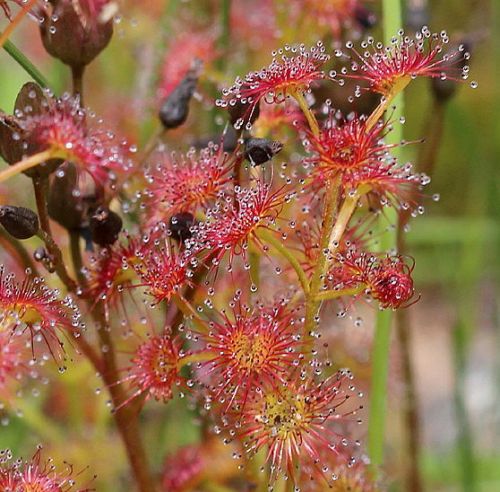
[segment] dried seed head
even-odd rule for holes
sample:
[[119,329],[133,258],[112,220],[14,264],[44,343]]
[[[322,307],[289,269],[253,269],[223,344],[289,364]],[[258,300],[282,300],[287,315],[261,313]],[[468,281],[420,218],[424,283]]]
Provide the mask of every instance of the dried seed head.
[[189,110],[189,103],[194,93],[198,79],[197,68],[195,68],[190,71],[168,97],[163,102],[159,115],[160,120],[165,129],[173,129],[179,127],[186,121]]
[[266,163],[282,150],[283,146],[280,142],[261,138],[250,138],[245,143],[245,158],[250,161],[252,165],[257,166]]
[[192,237],[192,233],[191,229],[195,223],[195,218],[191,213],[187,212],[181,212],[171,217],[169,223],[169,230],[171,235],[175,240],[183,242]]
[[39,229],[39,224],[38,217],[35,212],[27,208],[6,205],[4,206],[0,206],[0,222],[10,235],[18,239],[29,239],[37,233]]
[[120,216],[105,206],[99,206],[90,218],[90,228],[92,241],[100,246],[105,247],[115,243],[122,228],[123,223]]

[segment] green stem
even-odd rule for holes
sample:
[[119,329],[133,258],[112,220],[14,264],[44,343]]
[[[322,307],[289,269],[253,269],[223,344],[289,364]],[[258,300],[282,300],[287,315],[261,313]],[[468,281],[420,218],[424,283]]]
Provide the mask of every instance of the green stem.
[[332,252],[338,248],[340,241],[354,212],[360,198],[365,192],[361,190],[357,190],[353,195],[348,195],[345,199],[340,211],[337,219],[329,237],[328,246],[329,251]]
[[265,242],[272,246],[281,256],[287,260],[290,265],[295,271],[297,275],[303,290],[306,295],[309,291],[309,282],[307,276],[304,271],[300,264],[300,263],[290,250],[287,249],[276,237],[272,235],[269,231],[264,230],[259,232],[259,237]]
[[11,178],[44,162],[54,158],[62,157],[61,153],[51,149],[50,149],[34,154],[29,157],[9,166],[8,168],[0,172],[0,183],[5,181]]
[[[384,450],[385,420],[387,400],[387,382],[392,314],[390,310],[378,311],[376,322],[372,356],[372,368],[371,391],[368,437],[368,450],[371,462],[375,470],[384,463]],[[402,13],[400,0],[383,0],[383,22],[384,36],[386,45],[390,45],[391,37],[403,26]],[[396,244],[396,237],[395,232],[383,232],[380,241],[381,250],[386,251],[394,248]],[[402,91],[409,81],[408,81],[392,99],[397,107],[393,115],[394,120],[398,122],[404,113]],[[394,142],[402,141],[402,125],[396,124],[388,137]],[[397,213],[395,209],[387,212],[390,221],[395,223],[397,219]],[[394,152],[396,158],[400,149],[396,148]]]
[[47,234],[51,235],[50,221],[48,212],[47,199],[48,194],[49,190],[49,181],[47,175],[42,177],[33,179],[33,183],[36,203],[39,215],[40,225],[41,229],[47,233]]
[[51,86],[47,80],[28,58],[9,40],[7,40],[3,47],[8,54],[43,88],[48,88]]
[[366,289],[366,285],[362,284],[361,286],[354,288],[348,289],[332,290],[328,290],[318,293],[315,300],[321,301],[337,299],[341,297],[346,297],[355,296],[362,292]]
[[319,126],[316,118],[314,114],[311,110],[302,92],[298,90],[295,90],[292,95],[297,102],[308,122],[311,131],[314,136],[317,137],[319,136],[320,132]]
[[219,68],[224,68],[223,65],[226,57],[224,52],[229,49],[230,41],[230,20],[231,4],[231,0],[222,0],[221,11],[221,35],[219,39],[219,47],[223,52],[218,62],[222,64]]
[[475,481],[475,470],[473,444],[472,430],[466,405],[466,392],[465,383],[467,367],[467,357],[470,338],[469,327],[467,323],[463,318],[459,318],[454,326],[453,335],[453,348],[455,377],[454,390],[454,396],[455,415],[458,425],[459,432],[457,442],[461,465],[462,490],[465,492],[473,492],[476,490]]
[[182,313],[189,319],[191,319],[193,322],[202,333],[205,333],[209,330],[207,325],[198,314],[191,304],[181,295],[174,295],[173,300]]
[[260,256],[258,251],[253,247],[251,247],[249,253],[250,277],[250,285],[251,283],[250,292],[250,299],[253,293],[251,288],[254,287],[258,290],[260,286]]
[[373,342],[372,355],[372,371],[369,424],[368,435],[368,449],[371,462],[375,467],[383,464],[384,453],[385,420],[387,400],[387,384],[388,366],[392,312],[389,310],[379,311],[377,317],[375,337]]
[[306,314],[304,326],[304,336],[310,341],[310,334],[314,329],[316,316],[319,308],[320,302],[315,299],[321,289],[323,284],[323,277],[327,269],[328,263],[328,255],[324,253],[328,247],[333,228],[334,228],[339,194],[340,181],[337,179],[329,182],[325,195],[325,201],[323,215],[319,253],[316,265],[312,275],[309,290],[306,301]]
[[217,354],[213,352],[209,351],[201,351],[203,352],[198,352],[182,357],[179,361],[179,369],[189,364],[200,362],[204,362],[209,361],[216,358]]

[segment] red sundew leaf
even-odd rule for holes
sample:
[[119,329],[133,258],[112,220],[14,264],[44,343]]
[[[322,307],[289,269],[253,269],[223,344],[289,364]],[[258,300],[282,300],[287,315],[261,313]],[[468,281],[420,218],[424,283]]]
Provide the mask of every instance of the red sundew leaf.
[[190,212],[194,214],[199,210],[205,210],[219,196],[231,179],[231,156],[224,151],[221,145],[212,145],[197,152],[191,151],[184,155],[162,156],[160,164],[152,167],[146,173],[148,185],[144,193],[146,206],[145,211],[146,225],[153,226],[160,222],[168,223],[171,216],[181,212]]
[[283,102],[287,97],[297,91],[306,92],[312,84],[325,78],[322,66],[331,58],[325,52],[325,46],[319,41],[316,45],[307,50],[304,45],[290,47],[290,45],[273,53],[273,59],[270,65],[258,71],[250,72],[243,80],[238,78],[230,88],[223,90],[223,99],[218,101],[218,105],[223,106],[234,105],[238,103],[246,104],[250,107],[247,111],[251,112],[261,99],[270,104]]
[[221,313],[222,322],[211,321],[209,333],[200,334],[201,350],[213,355],[208,361],[200,363],[200,371],[208,373],[215,401],[225,401],[224,407],[227,409],[232,406],[242,409],[250,396],[261,384],[278,385],[285,383],[288,375],[303,357],[301,351],[302,345],[299,324],[294,318],[294,311],[286,307],[287,299],[270,306],[258,306],[252,310],[241,307],[234,311],[234,319],[230,319],[225,313]]
[[382,254],[362,252],[353,247],[342,254],[336,255],[334,263],[328,273],[330,288],[337,290],[361,286],[365,286],[364,292],[379,302],[381,308],[390,308],[395,309],[408,306],[419,300],[416,296],[411,275],[414,267],[414,263],[408,264],[403,256],[390,256]]
[[[341,371],[319,382],[309,375],[300,376],[296,373],[285,386],[273,387],[262,386],[260,391],[254,393],[242,412],[229,419],[228,427],[232,428],[233,423],[237,437],[242,440],[247,453],[253,455],[261,449],[267,449],[267,459],[271,466],[271,481],[275,480],[279,474],[285,474],[296,484],[295,468],[298,462],[322,469],[321,451],[326,448],[340,462],[349,460],[343,449],[349,442],[346,436],[339,434],[333,424],[347,420],[358,411],[359,407],[344,412],[340,409],[356,391],[351,383],[352,377],[348,371]],[[328,483],[331,478],[324,476]]]
[[39,114],[29,115],[20,122],[24,139],[44,150],[51,149],[59,153],[76,164],[78,170],[89,173],[98,184],[104,185],[116,178],[116,173],[125,173],[133,166],[127,155],[130,149],[125,142],[118,140],[115,134],[99,125],[94,128],[89,128],[90,113],[80,107],[79,99],[66,95],[61,98],[48,98],[44,110]]
[[66,465],[64,472],[58,471],[50,458],[42,463],[41,454],[41,447],[38,450],[30,461],[17,460],[11,464],[12,455],[8,450],[0,453],[0,490],[5,491],[16,491],[57,492],[92,492],[95,490],[87,488],[84,489],[80,488],[76,489],[76,482],[73,473],[73,467]]
[[347,120],[340,119],[335,111],[331,111],[317,136],[308,132],[305,147],[313,155],[304,159],[303,163],[309,170],[309,185],[316,188],[323,187],[331,180],[340,177],[342,186],[345,191],[355,190],[363,185],[369,188],[371,195],[376,195],[382,205],[394,204],[403,210],[416,204],[415,197],[418,189],[430,181],[426,175],[413,173],[410,165],[401,166],[390,154],[390,150],[400,144],[387,144],[383,141],[389,130],[389,123],[379,123],[371,128],[367,128],[367,120],[362,116],[354,116]]
[[256,234],[260,228],[268,229],[274,231],[284,205],[294,196],[283,187],[271,192],[271,187],[259,180],[254,188],[247,188],[237,189],[234,200],[228,196],[223,197],[207,215],[207,221],[200,224],[195,228],[192,240],[189,245],[192,254],[198,253],[215,255],[213,263],[216,267],[228,251],[229,253],[229,264],[237,256],[246,257],[248,242],[252,240],[262,249],[263,247]]
[[131,360],[131,365],[125,369],[127,375],[115,384],[128,383],[132,390],[132,394],[114,410],[117,410],[145,393],[147,399],[151,398],[166,403],[173,397],[173,388],[180,385],[183,380],[179,372],[180,350],[180,339],[172,339],[170,334],[165,334],[152,336],[147,340],[140,344]]
[[393,38],[391,46],[385,46],[381,43],[377,43],[371,38],[361,44],[363,52],[358,52],[354,47],[353,43],[349,42],[346,46],[351,51],[352,55],[339,52],[339,56],[344,55],[352,59],[351,70],[342,69],[343,76],[367,81],[370,85],[370,89],[385,96],[389,95],[398,83],[419,77],[442,78],[449,78],[453,80],[459,80],[468,78],[468,66],[463,64],[470,57],[462,45],[458,50],[443,54],[444,46],[450,41],[445,31],[439,34],[430,32],[426,26],[413,38],[404,35],[403,31],[399,32],[398,36]]
[[15,332],[28,330],[32,337],[32,341],[42,341],[46,344],[54,358],[58,358],[63,350],[63,343],[58,336],[58,332],[63,332],[67,335],[74,334],[76,328],[79,324],[80,315],[76,306],[69,296],[62,301],[59,297],[59,292],[48,288],[45,284],[43,279],[27,275],[20,284],[12,274],[5,275],[4,268],[0,266],[0,322],[3,328]]

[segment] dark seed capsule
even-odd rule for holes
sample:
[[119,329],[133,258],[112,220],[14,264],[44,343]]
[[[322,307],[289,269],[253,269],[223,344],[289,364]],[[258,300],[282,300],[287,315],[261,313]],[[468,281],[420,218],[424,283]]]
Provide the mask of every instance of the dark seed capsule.
[[198,79],[197,72],[196,70],[191,70],[168,97],[163,101],[159,116],[161,122],[165,129],[173,129],[178,127],[186,121],[189,110],[189,103],[194,93]]
[[282,150],[283,146],[280,142],[261,138],[251,138],[245,141],[245,158],[254,166],[260,165],[266,163]]
[[117,239],[122,227],[122,220],[119,215],[107,208],[108,207],[101,206],[94,212],[90,219],[90,229],[93,242],[103,247],[113,244]]
[[235,104],[231,104],[228,106],[228,110],[231,124],[240,126],[241,124],[241,129],[248,124],[253,124],[258,118],[260,114],[260,101],[253,107],[248,104],[244,104],[237,100]]
[[35,235],[39,229],[39,224],[38,217],[34,211],[23,207],[9,206],[0,206],[0,223],[2,224],[9,234],[17,239],[28,239]]
[[105,11],[107,9],[96,5],[108,5],[112,2],[77,2],[69,0],[50,1],[45,3],[53,4],[50,9],[45,6],[40,11],[43,22],[40,22],[40,28],[42,41],[45,48],[50,55],[59,59],[68,66],[83,68],[104,50],[110,41],[113,33],[113,14]]
[[192,234],[191,229],[195,223],[195,219],[193,215],[187,212],[181,212],[171,217],[169,223],[169,230],[171,235],[175,240],[183,242],[191,238]]

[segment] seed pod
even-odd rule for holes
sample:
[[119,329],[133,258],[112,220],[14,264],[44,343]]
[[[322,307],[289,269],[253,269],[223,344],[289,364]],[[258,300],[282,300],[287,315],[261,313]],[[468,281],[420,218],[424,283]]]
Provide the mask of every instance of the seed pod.
[[89,64],[109,43],[113,33],[113,25],[114,3],[110,1],[100,2],[86,2],[70,0],[51,0],[52,10],[44,13],[43,21],[40,25],[42,40],[45,48],[49,54],[72,67],[82,68]]
[[[20,161],[27,155],[32,155],[44,149],[31,142],[28,134],[22,128],[23,120],[26,116],[31,116],[40,114],[46,110],[47,101],[41,87],[31,81],[23,85],[16,98],[14,109],[14,115],[8,115],[0,110],[0,154],[5,161],[11,165]],[[34,178],[46,176],[52,172],[62,163],[61,159],[52,159],[48,161],[23,172],[28,176]]]
[[102,247],[105,247],[113,244],[117,239],[123,224],[121,217],[117,214],[106,207],[100,206],[94,212],[90,219],[90,229],[92,241]]
[[234,103],[228,105],[228,110],[231,124],[234,126],[236,125],[242,128],[248,124],[253,124],[258,118],[260,114],[260,101],[254,106],[250,106],[249,104],[245,104],[238,100]]
[[48,209],[50,217],[66,229],[70,231],[75,230],[79,231],[88,224],[89,209],[95,209],[99,204],[99,190],[94,188],[95,183],[89,179],[88,187],[85,186],[86,183],[78,175],[75,165],[71,163],[66,163],[63,169],[64,173],[57,173],[52,181],[50,189],[48,204]]
[[10,235],[17,239],[28,239],[34,236],[39,231],[39,223],[37,214],[28,208],[4,205],[6,206],[0,206],[0,222]]
[[190,71],[173,91],[163,102],[159,115],[160,120],[165,129],[173,129],[178,127],[186,121],[189,110],[189,103],[194,93],[198,79],[197,70],[195,69]]
[[169,230],[171,235],[175,240],[184,242],[192,237],[191,229],[195,222],[195,218],[191,213],[185,212],[181,212],[171,217],[169,223]]
[[283,143],[262,138],[251,138],[245,141],[245,157],[253,166],[262,165],[270,160],[283,149]]

